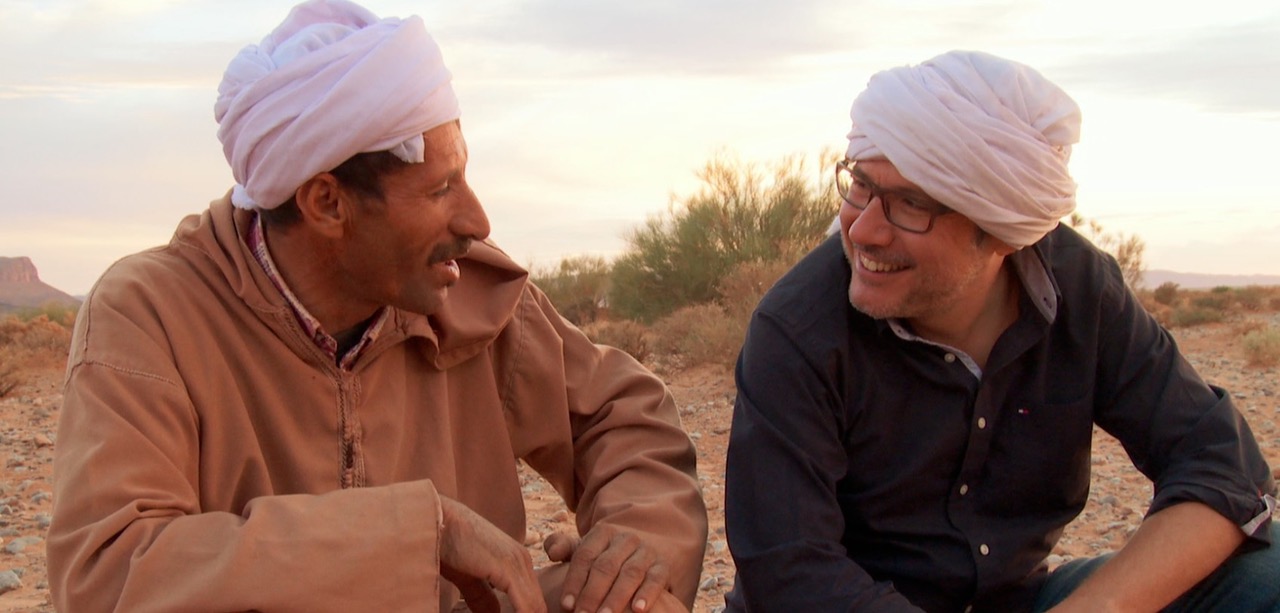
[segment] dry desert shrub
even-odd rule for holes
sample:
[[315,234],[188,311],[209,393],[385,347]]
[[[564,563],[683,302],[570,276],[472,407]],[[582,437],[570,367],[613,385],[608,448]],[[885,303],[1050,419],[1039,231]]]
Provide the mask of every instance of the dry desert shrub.
[[623,350],[640,362],[648,359],[650,352],[649,335],[647,330],[642,324],[629,320],[610,321],[606,320],[598,320],[584,325],[581,329],[593,342],[614,347]]
[[64,325],[52,321],[46,316],[42,314],[28,321],[24,321],[16,317],[9,317],[0,323],[0,346],[9,347],[20,353],[27,353],[31,358],[53,357],[59,360],[65,360],[70,344],[70,330]]
[[12,349],[7,347],[0,347],[0,398],[5,397],[16,388],[23,381],[20,373],[17,360]]
[[771,287],[793,266],[795,258],[785,258],[772,261],[753,261],[739,264],[726,275],[717,286],[717,294],[726,314],[743,322],[744,326],[760,300]]
[[1265,330],[1268,326],[1266,322],[1258,319],[1244,319],[1232,327],[1235,336],[1242,338],[1247,335],[1254,332]]
[[1271,289],[1262,286],[1252,285],[1251,286],[1241,287],[1234,290],[1235,303],[1241,308],[1245,310],[1254,312],[1262,310],[1268,305],[1268,300],[1271,296]]
[[13,315],[0,321],[0,398],[11,392],[25,381],[24,371],[30,368],[50,367],[65,363],[70,345],[70,330],[64,325],[51,321],[42,313],[27,322]]
[[721,307],[713,303],[708,303],[681,308],[658,321],[653,327],[656,351],[682,355],[689,366],[700,364],[717,364],[730,365],[735,360],[745,333],[745,321],[731,316]]
[[1246,359],[1249,365],[1266,368],[1275,366],[1280,363],[1280,329],[1272,326],[1252,331],[1244,335],[1242,343]]
[[1162,305],[1173,306],[1178,297],[1179,284],[1169,281],[1162,284],[1153,291],[1153,297],[1156,302]]
[[1155,296],[1154,292],[1144,290],[1136,293],[1137,297],[1141,306],[1161,324],[1166,327],[1171,325],[1171,316],[1173,311],[1172,307],[1158,301]]

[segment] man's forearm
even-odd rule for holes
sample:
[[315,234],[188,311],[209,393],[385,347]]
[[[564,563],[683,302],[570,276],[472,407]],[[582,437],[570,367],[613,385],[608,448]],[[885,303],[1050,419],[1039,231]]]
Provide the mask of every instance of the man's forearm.
[[1237,526],[1204,504],[1189,502],[1171,506],[1147,518],[1129,542],[1109,561],[1052,611],[1058,613],[1073,611],[1157,611],[1184,593],[1215,570],[1243,543],[1245,536]]

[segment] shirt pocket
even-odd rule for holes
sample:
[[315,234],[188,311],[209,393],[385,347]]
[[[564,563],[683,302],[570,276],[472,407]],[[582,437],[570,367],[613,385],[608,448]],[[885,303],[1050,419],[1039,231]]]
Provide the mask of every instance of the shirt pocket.
[[1078,512],[1087,501],[1090,479],[1093,425],[1091,398],[1057,403],[1016,402],[1008,406],[1003,412],[992,443],[986,473],[997,491],[1008,493],[1001,500],[991,500],[996,510],[1013,514]]

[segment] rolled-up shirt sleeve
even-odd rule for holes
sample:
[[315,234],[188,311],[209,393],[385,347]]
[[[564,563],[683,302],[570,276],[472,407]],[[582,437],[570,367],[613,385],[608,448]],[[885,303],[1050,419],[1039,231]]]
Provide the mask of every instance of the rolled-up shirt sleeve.
[[1155,483],[1150,515],[1178,503],[1195,502],[1205,504],[1240,527],[1257,546],[1267,544],[1276,487],[1269,468],[1246,421],[1224,389],[1207,384],[1178,350],[1173,338],[1141,306],[1131,292],[1114,284],[1103,293],[1103,300],[1114,302],[1110,309],[1105,304],[1102,312],[1115,314],[1101,337],[1096,423],[1121,441],[1136,467]]

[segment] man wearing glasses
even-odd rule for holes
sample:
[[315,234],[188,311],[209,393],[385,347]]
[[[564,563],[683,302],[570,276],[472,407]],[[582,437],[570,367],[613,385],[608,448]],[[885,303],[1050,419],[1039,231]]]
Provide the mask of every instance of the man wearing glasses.
[[[981,53],[950,52],[920,65],[879,72],[853,104],[849,151],[835,169],[842,201],[837,232],[771,289],[754,314],[736,371],[738,389],[726,476],[726,529],[738,573],[728,611],[1061,611],[1280,610],[1280,562],[1271,542],[1275,484],[1249,428],[1225,391],[1205,383],[1127,288],[1115,261],[1058,221],[1074,209],[1075,186],[1066,166],[1079,131],[1080,109],[1063,91],[1026,66]],[[1065,526],[1082,510],[1088,497],[1091,436],[1095,424],[1116,436],[1156,489],[1146,520],[1115,556],[1074,561],[1050,574],[1045,561]]]

